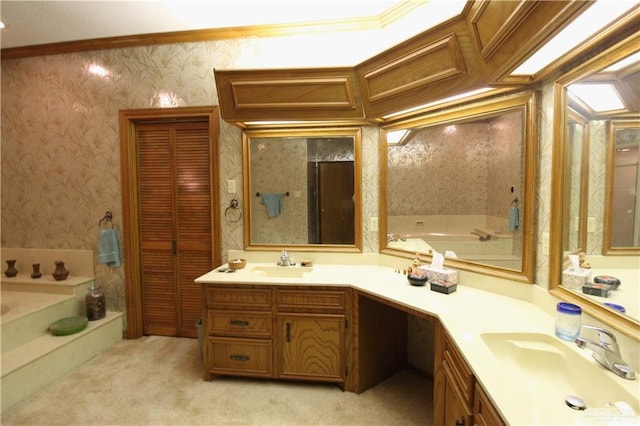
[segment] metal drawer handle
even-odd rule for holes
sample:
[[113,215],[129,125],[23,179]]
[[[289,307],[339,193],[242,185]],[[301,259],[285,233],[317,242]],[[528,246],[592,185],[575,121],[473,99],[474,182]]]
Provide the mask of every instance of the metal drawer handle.
[[249,322],[246,320],[230,320],[230,324],[234,326],[249,326]]
[[249,361],[250,357],[247,355],[235,355],[233,354],[230,356],[231,360],[238,361]]

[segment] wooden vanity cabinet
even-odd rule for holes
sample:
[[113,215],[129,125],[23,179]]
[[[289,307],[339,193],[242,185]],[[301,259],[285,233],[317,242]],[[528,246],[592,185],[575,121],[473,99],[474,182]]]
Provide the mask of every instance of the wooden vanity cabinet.
[[334,382],[344,386],[346,370],[348,320],[347,293],[351,290],[340,288],[264,285],[238,285],[206,284],[205,289],[205,312],[204,323],[205,347],[204,351],[205,379],[210,381],[216,374],[290,379],[329,382]]
[[204,288],[205,313],[203,322],[205,379],[210,381],[215,374],[228,374],[250,376],[271,377],[273,373],[273,338],[272,291],[267,288],[243,287],[231,287],[208,285]]
[[448,426],[490,425],[504,425],[504,422],[473,374],[462,355],[442,326],[436,326],[435,344],[434,393],[434,411],[433,424]]
[[344,383],[345,374],[345,345],[347,329],[345,306],[345,290],[338,290],[277,289],[277,323],[278,337],[277,342],[278,377]]

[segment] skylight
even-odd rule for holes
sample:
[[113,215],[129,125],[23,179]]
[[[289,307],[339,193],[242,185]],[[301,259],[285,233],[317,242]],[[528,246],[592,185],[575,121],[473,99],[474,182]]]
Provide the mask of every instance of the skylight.
[[594,83],[582,84],[571,84],[568,88],[569,94],[578,98],[596,112],[610,111],[623,109],[626,108],[614,88],[611,84],[592,84]]
[[557,35],[529,58],[514,71],[511,75],[531,75],[535,74],[565,54],[569,52],[636,6],[640,2],[636,1],[606,0],[599,0],[590,7]]

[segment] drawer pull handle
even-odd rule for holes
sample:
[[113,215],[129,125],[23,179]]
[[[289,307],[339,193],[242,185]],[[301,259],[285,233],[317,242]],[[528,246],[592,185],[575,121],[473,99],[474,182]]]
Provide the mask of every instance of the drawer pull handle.
[[234,361],[249,361],[250,357],[247,355],[237,355],[233,354],[229,357]]
[[249,322],[246,320],[230,320],[230,324],[233,326],[249,326]]
[[291,342],[291,325],[290,323],[286,323],[286,340],[287,342]]

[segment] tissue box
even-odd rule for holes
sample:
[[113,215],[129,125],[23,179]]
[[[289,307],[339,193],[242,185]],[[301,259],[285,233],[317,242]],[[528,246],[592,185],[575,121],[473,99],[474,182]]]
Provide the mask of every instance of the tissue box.
[[458,271],[454,270],[446,269],[433,269],[430,265],[420,267],[421,270],[425,271],[429,281],[441,281],[448,282],[452,284],[458,284]]
[[567,288],[574,290],[580,290],[585,284],[588,281],[591,270],[589,269],[576,269],[572,267],[564,270],[562,284]]

